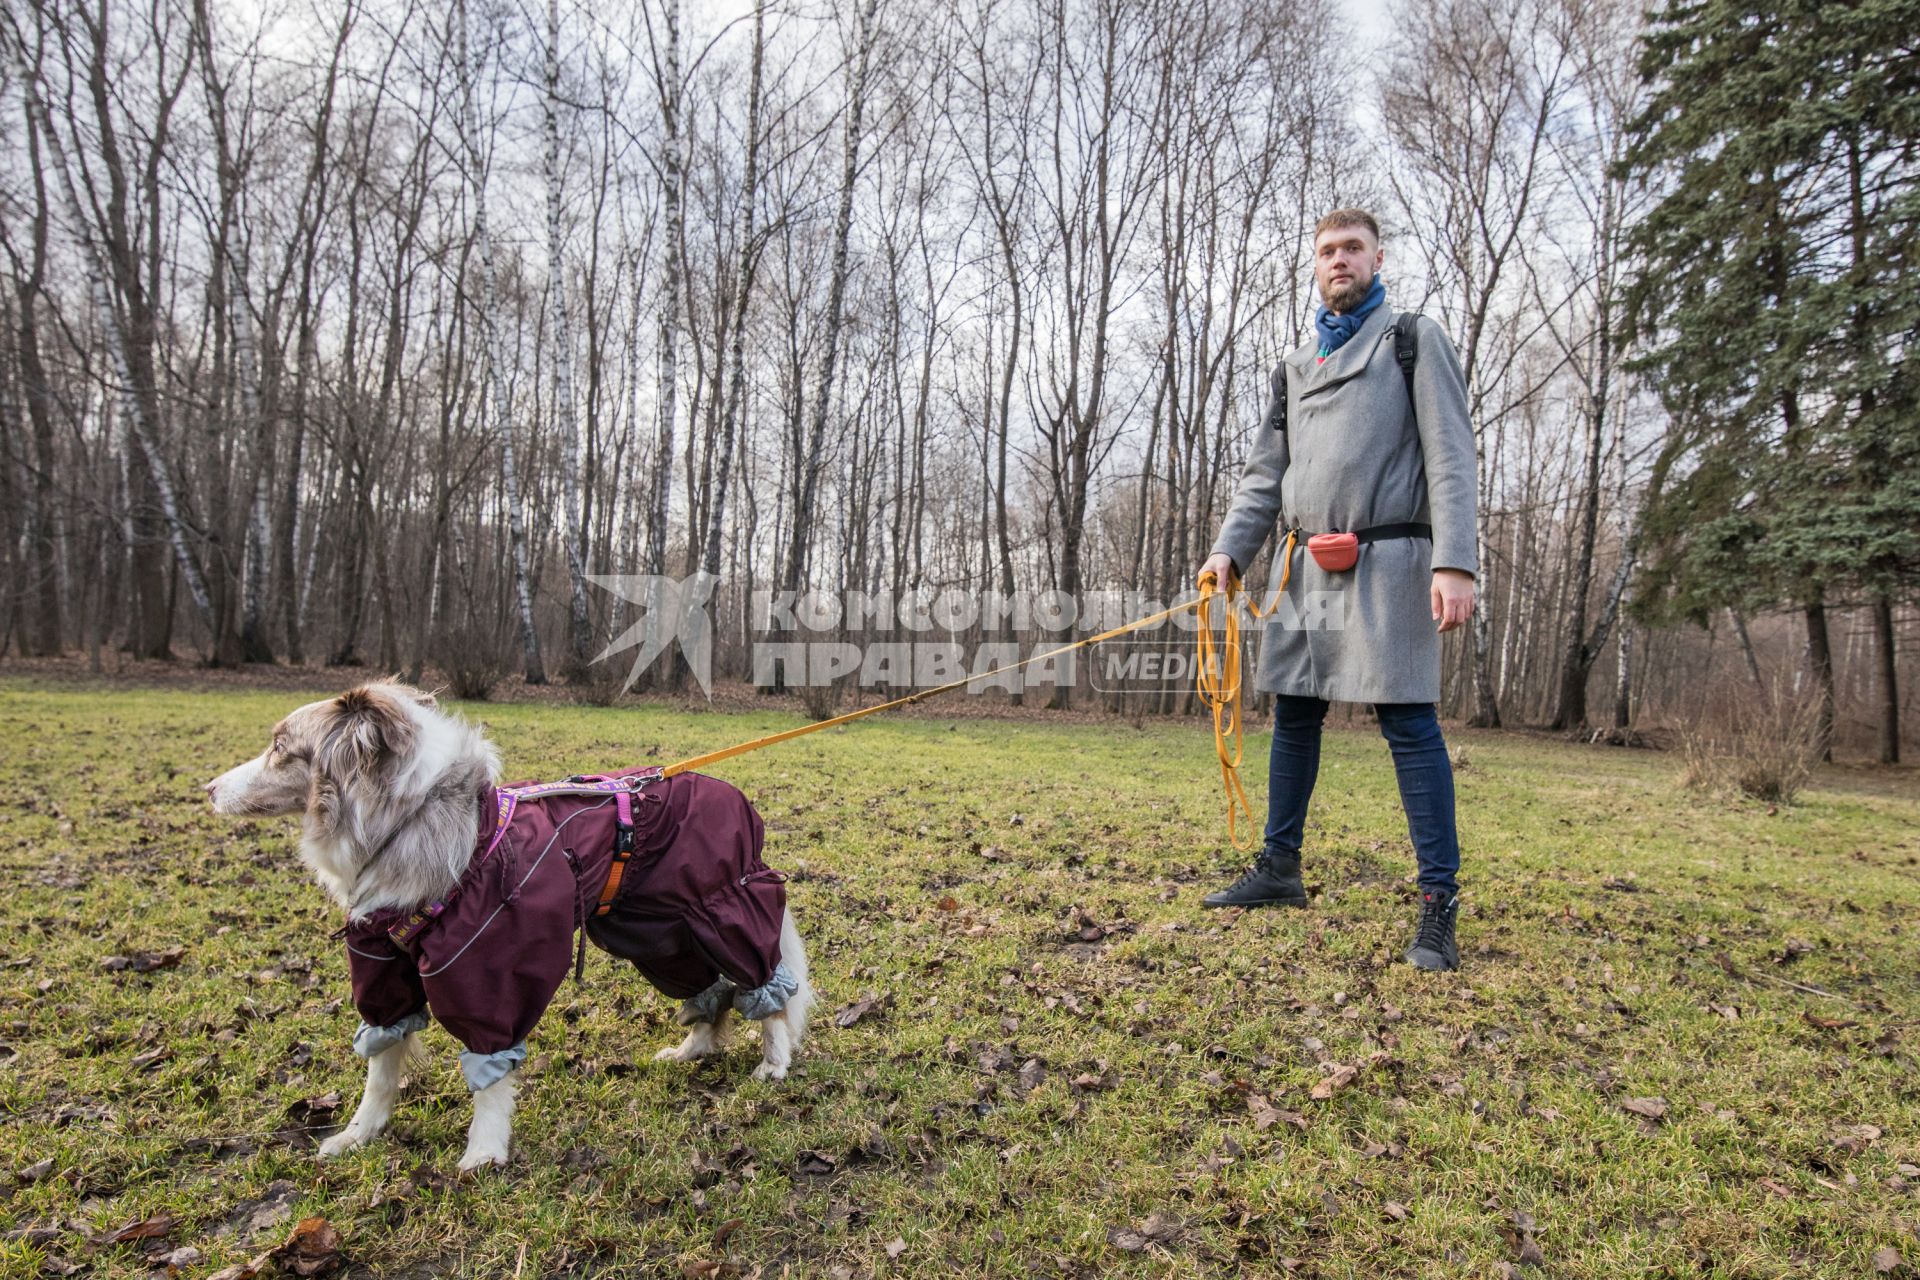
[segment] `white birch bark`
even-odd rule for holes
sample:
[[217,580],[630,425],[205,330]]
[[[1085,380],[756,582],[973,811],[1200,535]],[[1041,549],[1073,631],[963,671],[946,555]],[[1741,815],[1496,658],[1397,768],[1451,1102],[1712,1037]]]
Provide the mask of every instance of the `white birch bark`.
[[739,422],[746,378],[745,357],[746,319],[758,264],[757,200],[760,150],[760,119],[763,84],[765,0],[755,0],[747,122],[747,147],[742,189],[743,222],[739,245],[739,267],[735,284],[728,382],[722,411],[721,438],[716,449],[718,463],[702,565],[708,573],[717,575],[720,567],[721,541],[734,452],[733,443]]
[[526,681],[536,685],[546,683],[530,596],[527,540],[512,433],[511,409],[499,341],[495,326],[494,267],[486,213],[486,179],[479,144],[474,92],[476,69],[469,55],[468,8],[466,0],[458,0],[455,9],[456,36],[461,80],[460,132],[463,152],[474,201],[474,234],[479,264],[476,298],[485,351],[493,427],[499,437],[514,590]]
[[677,402],[677,351],[682,291],[684,227],[684,199],[680,109],[682,89],[679,60],[680,0],[666,0],[664,64],[656,60],[656,78],[663,133],[662,151],[663,199],[666,214],[665,287],[658,314],[657,443],[648,512],[647,573],[655,575],[664,573],[668,518],[671,496]]
[[866,0],[856,8],[854,65],[849,76],[848,118],[844,137],[843,164],[820,368],[813,395],[804,457],[796,461],[800,469],[799,484],[782,585],[797,590],[803,583],[827,422],[834,387],[848,265],[849,242],[873,43],[873,27],[879,0]]
[[172,475],[158,446],[159,424],[149,419],[149,406],[134,385],[121,314],[110,296],[107,271],[68,166],[65,148],[39,88],[37,69],[30,70],[14,40],[6,41],[15,76],[23,86],[28,106],[38,117],[75,240],[88,276],[91,290],[101,310],[122,404],[134,443],[146,460],[165,519],[170,542],[198,617],[207,630],[212,646],[219,643],[210,594],[201,567],[191,548]]
[[579,438],[574,399],[571,333],[565,294],[564,247],[561,220],[561,176],[558,113],[559,81],[559,27],[558,0],[548,0],[544,114],[546,201],[549,272],[548,290],[553,346],[551,368],[556,427],[561,435],[562,491],[566,528],[563,538],[569,568],[567,675],[578,676],[588,663],[589,623],[586,589],[585,536],[581,515]]

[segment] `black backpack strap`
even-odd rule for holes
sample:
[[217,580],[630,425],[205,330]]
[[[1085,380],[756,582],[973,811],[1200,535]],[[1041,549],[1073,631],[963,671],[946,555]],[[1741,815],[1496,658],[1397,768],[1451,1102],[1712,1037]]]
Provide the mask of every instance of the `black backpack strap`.
[[1418,356],[1418,323],[1420,316],[1416,313],[1399,313],[1393,323],[1395,356],[1400,366],[1410,405],[1416,405],[1413,382]]
[[1266,424],[1268,428],[1284,435],[1288,427],[1288,412],[1287,403],[1289,392],[1287,366],[1283,361],[1277,368],[1273,378],[1276,387]]

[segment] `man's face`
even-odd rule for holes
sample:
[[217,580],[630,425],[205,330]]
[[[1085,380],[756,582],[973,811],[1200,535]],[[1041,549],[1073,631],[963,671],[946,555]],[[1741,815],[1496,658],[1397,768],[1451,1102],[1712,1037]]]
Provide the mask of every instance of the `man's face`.
[[1365,226],[1332,227],[1320,233],[1315,242],[1315,271],[1318,287],[1326,305],[1336,313],[1344,313],[1356,306],[1365,298],[1384,259],[1384,255],[1376,240]]

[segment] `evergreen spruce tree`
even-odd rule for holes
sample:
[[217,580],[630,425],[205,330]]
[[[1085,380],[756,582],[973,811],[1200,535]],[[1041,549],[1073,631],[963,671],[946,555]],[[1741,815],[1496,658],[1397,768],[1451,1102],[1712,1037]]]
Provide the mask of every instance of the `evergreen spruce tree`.
[[1656,462],[1639,607],[1656,617],[1704,619],[1718,608],[1797,607],[1805,619],[1808,660],[1822,697],[1821,733],[1831,743],[1834,683],[1827,617],[1829,605],[1870,603],[1881,623],[1882,756],[1898,753],[1898,700],[1892,661],[1892,608],[1913,597],[1920,574],[1920,419],[1907,352],[1920,332],[1920,196],[1915,182],[1920,144],[1920,0],[1679,0],[1654,15],[1643,41],[1642,71],[1653,89],[1625,163],[1662,194],[1632,238],[1636,259],[1625,334],[1674,415],[1675,427]]

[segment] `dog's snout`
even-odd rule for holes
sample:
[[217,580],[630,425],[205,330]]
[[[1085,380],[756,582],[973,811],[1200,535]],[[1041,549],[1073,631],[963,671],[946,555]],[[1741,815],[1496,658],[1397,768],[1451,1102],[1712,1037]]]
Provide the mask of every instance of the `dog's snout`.
[[210,800],[217,801],[219,784],[219,778],[202,783],[202,789]]

